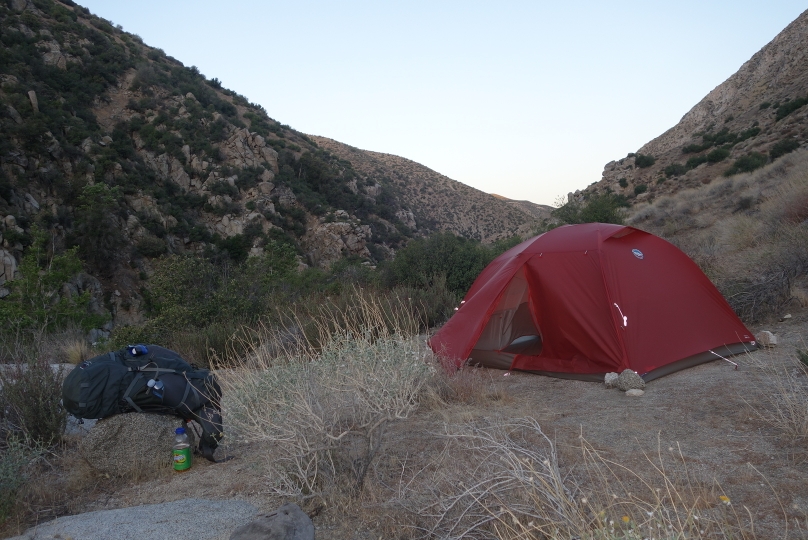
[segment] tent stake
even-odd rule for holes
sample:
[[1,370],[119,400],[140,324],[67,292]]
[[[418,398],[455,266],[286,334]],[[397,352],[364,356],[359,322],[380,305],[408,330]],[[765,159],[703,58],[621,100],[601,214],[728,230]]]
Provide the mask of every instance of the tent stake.
[[709,352],[731,364],[734,366],[734,370],[738,370],[738,364],[734,362],[729,360],[726,358],[718,354],[711,350]]

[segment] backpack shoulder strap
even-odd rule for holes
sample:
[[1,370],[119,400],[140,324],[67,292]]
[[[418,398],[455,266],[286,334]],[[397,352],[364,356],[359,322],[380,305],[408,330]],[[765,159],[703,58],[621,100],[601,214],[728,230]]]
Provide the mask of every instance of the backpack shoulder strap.
[[143,411],[134,401],[131,397],[130,394],[133,389],[143,376],[143,375],[138,374],[131,382],[124,393],[123,397],[126,401],[133,409],[139,413]]

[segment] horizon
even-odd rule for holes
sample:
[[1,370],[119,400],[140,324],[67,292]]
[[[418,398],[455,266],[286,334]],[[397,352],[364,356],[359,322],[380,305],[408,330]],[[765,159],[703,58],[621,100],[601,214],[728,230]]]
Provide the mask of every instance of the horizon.
[[517,2],[497,6],[456,2],[377,5],[359,1],[336,4],[315,1],[279,4],[248,1],[225,5],[205,0],[190,5],[146,0],[136,4],[87,0],[79,4],[181,61],[265,108],[269,116],[303,133],[327,137],[357,148],[402,156],[472,187],[512,199],[554,205],[570,193],[600,180],[604,165],[637,150],[678,123],[682,116],[805,11],[796,1],[782,0],[762,5],[688,2],[651,7],[631,0],[608,5],[589,2],[559,6]]

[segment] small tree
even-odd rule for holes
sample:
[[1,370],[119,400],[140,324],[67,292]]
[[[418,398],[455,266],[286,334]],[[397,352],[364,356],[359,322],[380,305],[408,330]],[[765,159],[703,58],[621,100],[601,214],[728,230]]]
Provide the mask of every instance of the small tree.
[[90,292],[85,292],[77,296],[62,294],[62,286],[83,270],[76,247],[61,254],[55,254],[48,250],[49,240],[45,232],[35,226],[32,230],[33,242],[24,255],[19,266],[20,278],[6,284],[12,291],[8,297],[0,301],[0,332],[10,333],[18,330],[43,332],[57,330],[70,325],[77,325],[87,329],[103,324],[104,316],[90,314],[87,308],[90,300]]
[[116,187],[111,188],[103,182],[85,186],[79,196],[76,212],[76,234],[80,253],[85,261],[102,271],[109,272],[112,268],[117,257],[117,253],[123,243],[123,239],[116,215],[120,207],[119,202],[121,195],[120,190]]

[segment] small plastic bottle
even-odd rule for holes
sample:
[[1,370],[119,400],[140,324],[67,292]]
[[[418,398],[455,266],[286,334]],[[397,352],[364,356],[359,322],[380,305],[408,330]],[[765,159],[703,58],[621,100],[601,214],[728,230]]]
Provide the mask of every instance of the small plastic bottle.
[[182,472],[190,469],[192,462],[192,454],[190,446],[190,441],[183,427],[180,427],[175,429],[175,443],[173,447],[173,467],[175,471]]

